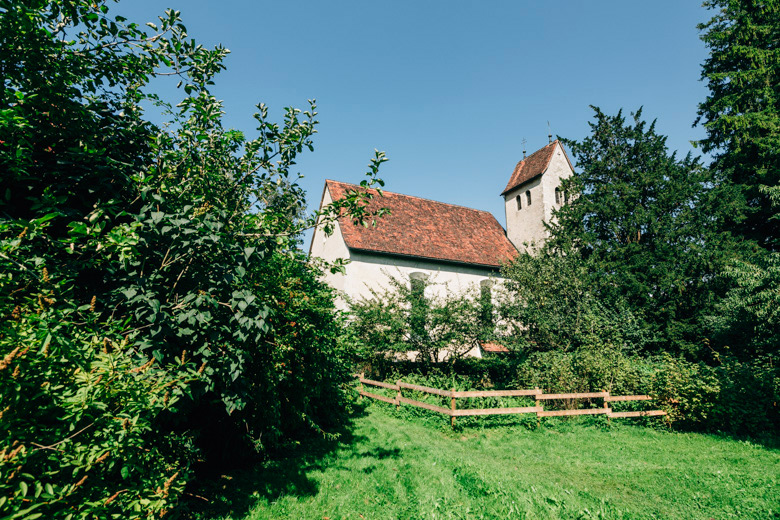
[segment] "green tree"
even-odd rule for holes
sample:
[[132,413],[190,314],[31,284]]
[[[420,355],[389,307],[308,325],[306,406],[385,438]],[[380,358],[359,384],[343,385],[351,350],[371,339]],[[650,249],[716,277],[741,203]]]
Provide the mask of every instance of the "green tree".
[[780,344],[780,294],[777,289],[780,285],[780,254],[773,253],[748,261],[743,259],[732,262],[724,271],[724,278],[729,282],[730,288],[723,298],[719,300],[708,320],[718,344],[725,346],[725,353],[735,355],[744,360],[752,360],[761,355],[777,355]]
[[700,142],[704,150],[714,155],[713,169],[716,174],[721,219],[725,229],[771,250],[777,250],[780,245],[780,216],[773,201],[780,197],[780,44],[780,3],[776,0],[706,0],[703,6],[717,11],[711,20],[698,26],[711,53],[702,66],[702,77],[709,89],[709,95],[699,106],[697,123],[702,122],[708,136]]
[[547,247],[564,252],[573,248],[581,254],[591,281],[598,288],[596,293],[603,302],[625,301],[633,313],[643,321],[650,335],[656,339],[649,347],[695,353],[704,337],[700,321],[702,313],[710,304],[711,283],[723,254],[719,235],[714,232],[713,221],[708,214],[710,199],[709,172],[690,154],[681,159],[668,152],[665,137],[656,133],[654,122],[648,125],[641,117],[641,108],[628,123],[621,112],[611,117],[595,107],[595,120],[590,123],[591,134],[582,141],[565,141],[571,148],[579,171],[563,186],[566,191],[573,194],[572,201],[559,210]]
[[549,352],[567,353],[585,349],[594,350],[636,352],[645,350],[651,335],[641,329],[641,324],[620,296],[611,295],[612,299],[602,297],[594,280],[591,268],[578,251],[571,248],[564,252],[550,247],[532,252],[523,252],[510,264],[504,267],[503,274],[507,279],[506,286],[499,298],[499,315],[503,324],[501,333],[504,342],[514,350],[526,353]]
[[719,344],[731,347],[730,351],[745,359],[777,351],[778,317],[774,311],[780,236],[780,88],[780,3],[776,0],[758,0],[740,1],[710,0],[703,4],[716,12],[712,19],[698,26],[711,53],[702,66],[702,77],[709,89],[709,95],[699,106],[697,123],[703,123],[708,136],[700,142],[704,150],[713,154],[714,194],[718,202],[712,212],[718,216],[720,229],[746,240],[740,256],[727,266],[721,279],[729,290],[709,318]]

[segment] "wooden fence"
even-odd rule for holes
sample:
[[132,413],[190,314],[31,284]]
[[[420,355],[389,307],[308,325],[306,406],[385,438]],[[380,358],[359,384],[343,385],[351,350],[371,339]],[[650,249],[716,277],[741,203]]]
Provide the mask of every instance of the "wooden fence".
[[[607,392],[567,393],[545,394],[538,388],[527,390],[464,391],[444,390],[397,381],[395,384],[367,379],[360,375],[359,379],[360,385],[359,392],[361,396],[379,400],[397,406],[404,404],[422,408],[450,416],[451,426],[455,427],[455,417],[534,413],[538,418],[583,415],[605,415],[609,418],[623,418],[657,416],[665,416],[666,412],[659,410],[613,412],[609,403],[614,402],[645,401],[653,399],[649,396],[643,395],[614,396]],[[457,409],[456,398],[478,398],[480,397],[534,397],[537,406],[475,409]],[[578,400],[581,399],[601,399],[604,405],[600,408],[552,410],[545,410],[542,402],[550,400]],[[450,398],[450,409],[411,399],[403,395],[404,389]],[[397,393],[393,398],[365,391],[362,385],[368,385],[393,390]]]

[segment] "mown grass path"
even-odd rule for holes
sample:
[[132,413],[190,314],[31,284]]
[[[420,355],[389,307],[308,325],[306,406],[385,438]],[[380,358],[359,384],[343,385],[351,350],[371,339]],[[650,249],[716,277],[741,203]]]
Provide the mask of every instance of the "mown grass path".
[[523,519],[675,519],[780,518],[780,451],[758,445],[713,436],[664,432],[636,426],[620,425],[604,429],[573,420],[531,431],[525,428],[469,429],[455,433],[399,418],[382,405],[373,405],[354,424],[353,437],[328,454],[306,449],[257,471],[225,481],[224,488],[234,490],[226,498],[243,492],[249,499],[242,507],[229,507],[229,516],[211,515],[202,518],[267,519]]

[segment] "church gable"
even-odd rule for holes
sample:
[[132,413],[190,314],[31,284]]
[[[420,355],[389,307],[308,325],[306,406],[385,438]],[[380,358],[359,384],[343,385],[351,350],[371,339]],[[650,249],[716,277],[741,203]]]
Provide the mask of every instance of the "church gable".
[[570,169],[573,169],[567,155],[559,141],[556,140],[535,152],[526,158],[517,163],[507,185],[500,195],[503,195],[543,174],[549,167],[557,147],[561,149]]
[[[377,225],[366,227],[357,225],[347,218],[339,219],[340,229],[346,245],[350,250],[396,255],[490,267],[497,267],[515,257],[517,251],[507,237],[503,228],[489,212],[433,201],[416,197],[384,191],[384,196],[373,198],[369,209],[388,208],[391,213],[377,220]],[[348,190],[363,189],[359,186],[328,180],[325,185],[333,201],[343,197]]]

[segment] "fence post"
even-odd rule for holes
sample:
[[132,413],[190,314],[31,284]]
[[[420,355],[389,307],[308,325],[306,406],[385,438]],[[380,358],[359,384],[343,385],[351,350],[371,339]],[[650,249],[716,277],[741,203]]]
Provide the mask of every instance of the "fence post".
[[[603,406],[604,410],[609,409],[609,403],[607,399],[608,399],[610,395],[609,391],[606,391],[606,395],[603,402]],[[609,412],[604,413],[607,417],[608,424],[611,424],[611,420],[609,414]]]
[[452,413],[451,418],[451,428],[454,429],[455,423],[455,417],[454,413],[456,409],[456,399],[454,395],[455,389],[456,388],[452,388],[451,391],[451,409]]
[[397,379],[396,384],[398,387],[396,398],[396,406],[398,410],[400,407],[402,393],[401,395],[401,384],[400,386],[401,381]]
[[363,397],[363,393],[364,389],[362,381],[364,378],[364,372],[359,373],[359,400],[361,400],[362,402]]
[[[540,389],[537,387],[534,388],[535,392],[536,392],[534,396],[535,398],[536,405],[539,406],[539,396],[541,393]],[[539,413],[539,412],[536,413],[537,417],[537,427],[538,429],[541,425],[541,419]]]

